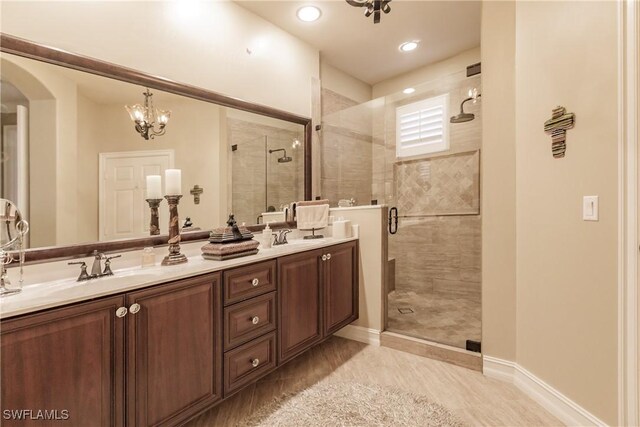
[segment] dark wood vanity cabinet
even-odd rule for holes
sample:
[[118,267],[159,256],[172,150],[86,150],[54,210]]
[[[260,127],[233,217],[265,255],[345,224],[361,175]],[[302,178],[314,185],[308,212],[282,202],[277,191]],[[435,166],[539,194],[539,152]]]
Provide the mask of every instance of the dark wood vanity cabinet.
[[278,355],[280,363],[284,363],[323,339],[322,316],[321,262],[322,250],[316,250],[288,256],[278,259],[279,328],[278,339]]
[[324,327],[323,332],[325,336],[330,335],[357,319],[359,312],[359,303],[358,296],[359,292],[357,243],[355,241],[327,248],[325,252],[322,264],[323,269],[324,307],[323,323]]
[[279,362],[285,362],[311,347],[320,341],[358,318],[358,274],[357,241],[280,258],[278,262],[279,288]]
[[[125,319],[117,317],[116,311],[124,305],[124,297],[118,296],[17,318],[3,321],[0,334],[1,386],[0,406],[3,426],[57,425],[85,427],[91,425],[124,426],[124,339]],[[59,421],[36,420],[37,410],[57,411],[48,415],[57,417]],[[23,421],[7,419],[5,411],[12,411],[13,417],[23,416]]]
[[[57,410],[57,417],[69,417],[55,422],[67,426],[172,426],[179,425],[276,369],[279,365],[295,357],[358,317],[358,273],[357,242],[354,241],[214,273],[154,286],[120,295],[4,320],[0,328],[1,410]],[[2,418],[2,426],[49,425],[41,420],[16,422]]]
[[135,426],[177,425],[204,409],[222,399],[222,312],[220,284],[220,273],[181,281],[126,294],[126,301],[129,312],[127,318],[127,425]]

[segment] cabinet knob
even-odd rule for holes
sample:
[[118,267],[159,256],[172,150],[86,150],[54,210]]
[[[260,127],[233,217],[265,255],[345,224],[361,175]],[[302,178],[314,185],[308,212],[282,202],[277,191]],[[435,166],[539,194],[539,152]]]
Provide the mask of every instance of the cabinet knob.
[[253,316],[251,320],[252,320],[252,324],[256,325],[258,324],[260,320],[258,316]]
[[251,283],[253,287],[255,287],[259,285],[259,280],[258,278],[254,278]]
[[122,318],[126,315],[128,311],[126,307],[119,307],[116,311],[116,316],[120,318]]
[[326,261],[328,259],[327,256],[328,255],[322,255],[322,261]]
[[331,258],[331,254],[329,254],[331,253],[327,254],[327,260],[330,260]]
[[257,358],[251,360],[251,363],[254,368],[259,366],[260,362],[261,361]]
[[130,313],[135,314],[140,311],[141,307],[138,303],[135,303],[130,306],[129,311]]

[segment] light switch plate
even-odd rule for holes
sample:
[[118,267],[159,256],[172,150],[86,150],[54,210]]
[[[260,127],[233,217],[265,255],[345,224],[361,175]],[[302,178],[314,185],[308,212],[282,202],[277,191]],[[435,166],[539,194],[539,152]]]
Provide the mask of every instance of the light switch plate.
[[583,196],[583,221],[599,221],[599,196]]

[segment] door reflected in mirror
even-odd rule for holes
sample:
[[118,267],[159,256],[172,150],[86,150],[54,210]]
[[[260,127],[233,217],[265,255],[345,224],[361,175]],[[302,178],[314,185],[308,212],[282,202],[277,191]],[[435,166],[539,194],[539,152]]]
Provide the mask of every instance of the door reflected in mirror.
[[[0,117],[0,197],[14,200],[31,227],[29,247],[34,248],[150,236],[151,211],[147,199],[147,176],[160,175],[163,195],[166,184],[164,176],[166,169],[182,169],[180,213],[182,223],[188,217],[192,224],[188,230],[207,230],[224,224],[229,213],[233,213],[239,223],[254,224],[262,219],[263,213],[278,210],[292,202],[304,199],[304,129],[301,125],[241,111],[194,99],[9,54],[1,53],[0,89],[2,94],[2,109]],[[160,233],[168,234],[168,207],[164,199],[158,208]]]

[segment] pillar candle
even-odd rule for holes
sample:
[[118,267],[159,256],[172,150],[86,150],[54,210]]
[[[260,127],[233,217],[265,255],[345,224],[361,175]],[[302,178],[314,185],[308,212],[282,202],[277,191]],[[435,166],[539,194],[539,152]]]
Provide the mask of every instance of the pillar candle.
[[166,195],[182,195],[181,188],[181,170],[177,169],[166,169],[165,172],[165,191]]
[[161,180],[161,175],[150,175],[146,177],[147,191],[147,199],[163,199],[162,191]]

